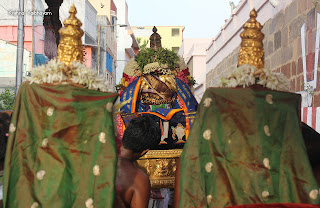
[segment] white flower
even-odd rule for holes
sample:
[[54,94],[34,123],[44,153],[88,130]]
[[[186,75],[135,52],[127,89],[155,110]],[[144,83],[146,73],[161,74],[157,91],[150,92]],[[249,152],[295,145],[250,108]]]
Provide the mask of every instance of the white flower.
[[262,193],[262,197],[265,198],[269,197],[269,195],[270,195],[268,191],[263,191]]
[[46,138],[44,139],[43,140],[41,146],[45,148],[47,147],[48,143],[48,139]]
[[205,169],[209,174],[212,170],[213,163],[212,162],[208,162],[205,166]]
[[40,205],[36,202],[34,202],[31,206],[31,208],[36,208]]
[[270,164],[270,162],[268,158],[264,158],[263,162],[264,166],[268,169],[271,169]]
[[103,132],[102,131],[99,135],[99,141],[102,143],[106,143],[106,134]]
[[267,94],[265,100],[266,98],[266,102],[270,104],[273,104],[273,98],[272,94]]
[[239,85],[237,84],[239,84],[237,79],[233,78],[232,77],[229,81],[229,87],[235,87]]
[[108,102],[106,105],[106,110],[110,112],[112,112],[113,104],[114,103]]
[[9,128],[9,132],[13,132],[17,129],[16,128],[13,123],[10,123]]
[[314,200],[318,198],[317,197],[319,193],[319,191],[315,189],[313,190],[309,193],[309,197]]
[[241,65],[241,66],[237,68],[223,76],[215,82],[214,87],[234,87],[239,86],[246,87],[251,85],[258,84],[273,90],[285,91],[289,91],[290,87],[290,83],[289,81],[283,74],[279,73],[272,72],[271,70],[267,69],[262,69],[262,71],[265,72],[260,74],[257,83],[254,74],[256,70],[256,66],[245,65]]
[[67,79],[67,78],[62,72],[62,68],[64,68],[65,67],[63,63],[54,59],[50,61],[45,65],[38,66],[30,70],[31,74],[31,77],[26,77],[26,79],[32,83],[34,82],[39,84],[43,83],[47,83],[60,82]]
[[93,168],[93,173],[95,176],[99,176],[100,174],[100,169],[99,165],[95,165]]
[[131,60],[130,58],[130,61],[126,64],[123,72],[129,76],[130,76],[130,77],[134,75],[136,69],[139,69],[139,66],[133,57]]
[[207,129],[203,134],[204,139],[209,140],[211,139],[211,135],[212,133],[210,129]]
[[86,208],[93,208],[93,200],[94,199],[90,198],[85,202]]
[[[90,89],[99,90],[104,92],[108,91],[107,87],[106,82],[102,75],[98,75],[96,71],[90,68],[87,68],[84,64],[80,62],[74,61],[69,67],[71,70],[71,76],[70,80],[77,84],[79,84]],[[65,64],[57,60],[53,59],[45,65],[38,66],[30,70],[31,74],[31,77],[25,77],[31,84],[34,82],[38,84],[60,82],[69,80],[62,70],[66,68]]]
[[212,101],[212,99],[210,98],[205,98],[204,102],[203,103],[204,107],[209,107]]
[[157,70],[160,70],[161,68],[160,64],[157,62],[152,62],[154,63],[150,63],[144,66],[143,70],[143,74],[151,74],[149,73],[153,72]]
[[270,129],[269,131],[269,126],[267,125],[264,126],[264,131],[267,136],[271,136]]
[[36,177],[38,180],[42,180],[44,176],[46,173],[44,170],[41,170],[37,172]]
[[212,195],[208,195],[207,198],[207,203],[210,204],[213,198]]
[[52,116],[54,112],[54,107],[49,107],[47,110],[47,114],[48,116]]

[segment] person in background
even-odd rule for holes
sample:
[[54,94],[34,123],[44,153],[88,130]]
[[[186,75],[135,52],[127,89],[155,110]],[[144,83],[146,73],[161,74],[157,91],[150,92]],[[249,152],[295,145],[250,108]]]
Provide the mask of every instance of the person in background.
[[3,184],[2,180],[3,174],[4,162],[6,150],[7,141],[8,137],[9,127],[11,119],[11,112],[0,112],[0,207],[2,207],[2,197],[3,199],[2,192],[2,184]]
[[145,154],[152,147],[160,143],[161,133],[159,124],[153,120],[147,115],[142,116],[133,119],[125,130],[122,142],[123,143],[120,149],[120,153],[118,157],[117,173],[116,178],[116,194],[114,207],[120,208],[124,207],[139,208],[146,208],[148,205],[150,194],[150,183],[148,175],[135,165],[136,160]]

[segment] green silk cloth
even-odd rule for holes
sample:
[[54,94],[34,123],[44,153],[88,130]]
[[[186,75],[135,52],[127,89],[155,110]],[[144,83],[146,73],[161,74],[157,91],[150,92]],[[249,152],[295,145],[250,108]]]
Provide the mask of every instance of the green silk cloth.
[[59,85],[46,85],[30,84],[26,82],[21,85],[16,100],[9,136],[5,161],[4,178],[4,208],[30,208],[43,207],[47,208],[96,207],[112,208],[115,188],[116,162],[117,158],[112,113],[112,105],[117,97],[117,93],[108,93],[77,87],[71,84]]
[[300,127],[300,95],[270,90],[256,86],[251,88],[208,88],[205,93],[198,108],[197,115],[181,157],[180,188],[180,208],[193,207],[221,207],[247,204],[286,203],[319,204],[318,186],[312,171],[308,158]]

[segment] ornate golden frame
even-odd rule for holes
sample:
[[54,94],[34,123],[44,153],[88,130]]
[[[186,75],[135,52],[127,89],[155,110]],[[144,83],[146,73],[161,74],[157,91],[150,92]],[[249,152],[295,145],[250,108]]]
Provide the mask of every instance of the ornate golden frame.
[[138,160],[139,167],[143,169],[149,175],[151,186],[151,188],[174,188],[175,182],[175,175],[177,160],[180,156],[182,152],[182,149],[172,149],[170,150],[152,150],[148,151],[145,155]]

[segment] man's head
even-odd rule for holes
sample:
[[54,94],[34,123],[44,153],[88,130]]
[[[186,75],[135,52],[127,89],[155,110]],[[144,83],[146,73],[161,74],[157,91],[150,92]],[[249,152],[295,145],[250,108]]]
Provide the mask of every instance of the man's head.
[[125,130],[123,138],[123,145],[125,148],[133,151],[133,153],[140,153],[151,148],[156,145],[160,143],[161,133],[161,131],[158,123],[153,120],[149,115],[143,115],[141,116],[133,119]]

